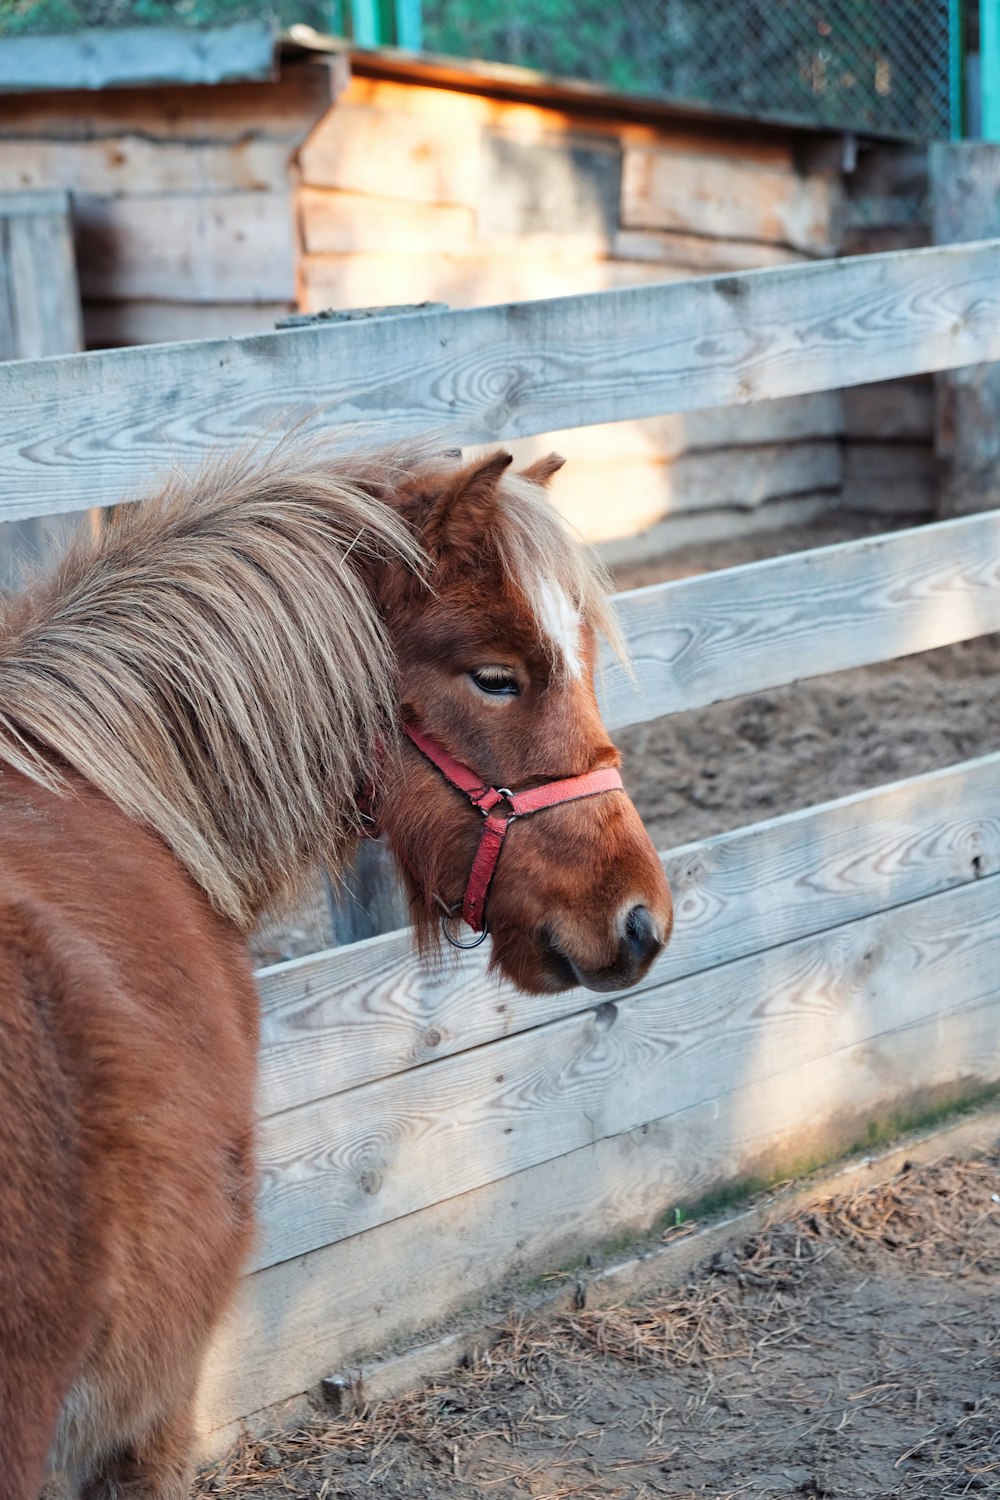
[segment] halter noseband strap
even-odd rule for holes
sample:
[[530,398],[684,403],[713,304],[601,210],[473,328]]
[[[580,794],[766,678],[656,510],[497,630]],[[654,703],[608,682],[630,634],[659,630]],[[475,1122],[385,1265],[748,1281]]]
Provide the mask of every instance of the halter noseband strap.
[[[460,762],[440,743],[410,723],[403,723],[403,730],[415,746],[441,773],[448,782],[462,792],[483,814],[485,819],[461,905],[461,915],[471,929],[485,937],[485,904],[506,834],[514,820],[556,805],[624,788],[617,769],[596,770],[580,776],[557,780],[523,792],[487,786],[469,767]],[[512,810],[505,815],[493,812],[501,802]],[[453,940],[445,927],[446,936]]]

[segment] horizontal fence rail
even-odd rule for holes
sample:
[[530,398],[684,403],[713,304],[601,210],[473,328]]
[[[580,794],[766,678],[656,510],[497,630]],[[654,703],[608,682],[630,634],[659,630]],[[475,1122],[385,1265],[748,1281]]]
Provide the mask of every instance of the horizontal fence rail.
[[[1000,872],[1000,758],[997,754],[770,820],[678,849],[662,856],[677,904],[675,936],[645,980],[629,994],[638,994],[720,965]],[[257,976],[262,998],[260,1113],[267,1116],[567,1017],[595,1002],[579,991],[527,997],[489,977],[482,949],[451,956],[441,969],[423,969],[416,964],[408,930],[263,969]]]
[[634,683],[615,659],[606,659],[600,687],[602,709],[609,727],[616,728],[801,680],[933,649],[1000,630],[1000,513],[995,511],[852,542],[839,544],[627,592],[616,597],[618,615],[635,671]]
[[437,430],[454,442],[488,442],[571,427],[826,390],[1000,358],[1000,240],[786,267],[502,306],[379,318],[222,341],[144,347],[0,366],[0,520],[107,505],[138,494],[148,477],[235,443],[259,440],[268,428],[324,407],[324,424],[353,424],[358,438],[384,442],[387,436]]

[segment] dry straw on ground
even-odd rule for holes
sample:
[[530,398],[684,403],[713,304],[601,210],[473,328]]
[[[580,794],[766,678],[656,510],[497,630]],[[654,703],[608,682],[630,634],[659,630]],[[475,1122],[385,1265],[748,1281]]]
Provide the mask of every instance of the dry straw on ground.
[[823,1201],[719,1252],[688,1284],[630,1305],[550,1319],[511,1317],[498,1341],[453,1378],[338,1420],[319,1412],[299,1430],[263,1441],[245,1441],[201,1480],[199,1493],[252,1499],[355,1500],[362,1496],[463,1500],[633,1500],[797,1496],[809,1500],[938,1500],[1000,1494],[1000,1155],[905,1169],[888,1183]]

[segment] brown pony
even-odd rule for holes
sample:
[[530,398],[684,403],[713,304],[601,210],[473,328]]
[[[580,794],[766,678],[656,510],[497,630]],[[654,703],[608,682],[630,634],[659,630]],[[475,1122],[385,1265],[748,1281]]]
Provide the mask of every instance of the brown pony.
[[[4,1500],[35,1500],[50,1468],[87,1500],[181,1500],[190,1480],[193,1396],[206,1343],[235,1282],[253,1230],[253,1103],[258,1010],[245,939],[264,911],[286,902],[319,860],[340,873],[351,860],[364,806],[375,814],[411,883],[418,934],[425,949],[462,899],[484,818],[399,729],[416,726],[485,786],[525,791],[617,765],[593,696],[596,634],[614,636],[598,573],[568,536],[541,492],[555,459],[513,477],[504,453],[461,468],[419,450],[349,458],[281,449],[226,462],[140,506],[119,506],[98,538],[82,532],[55,572],[6,602],[0,632],[0,1488]],[[524,989],[620,988],[646,971],[670,932],[671,904],[659,862],[626,795],[604,790],[512,824],[486,898],[494,966]]]

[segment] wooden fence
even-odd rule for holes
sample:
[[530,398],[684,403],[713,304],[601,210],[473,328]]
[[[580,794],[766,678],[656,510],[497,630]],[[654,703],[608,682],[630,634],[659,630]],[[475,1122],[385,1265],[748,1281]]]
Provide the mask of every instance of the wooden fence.
[[[482,953],[466,954],[438,973],[420,972],[400,931],[262,971],[261,1229],[250,1272],[214,1351],[203,1394],[204,1425],[222,1429],[479,1297],[507,1275],[540,1270],[590,1243],[647,1227],[661,1211],[733,1182],[773,1175],[835,1154],[892,1113],[978,1092],[1000,1078],[1000,753],[732,832],[664,855],[677,903],[676,937],[637,989],[600,1005],[582,993],[526,998],[488,980]],[[438,427],[465,441],[504,439],[556,428],[839,387],[1000,358],[1000,241],[459,312],[432,312],[243,339],[109,352],[0,367],[0,517],[16,518],[115,502],[159,471],[325,402],[324,420],[350,421],[367,437]],[[1000,629],[1000,515],[990,513],[636,591],[618,600],[642,693],[609,664],[602,699],[612,728],[828,672],[890,659]]]

